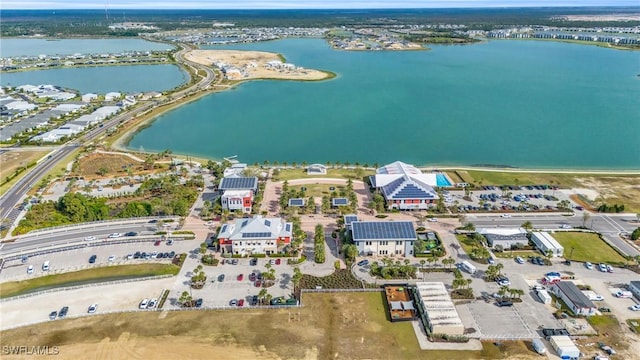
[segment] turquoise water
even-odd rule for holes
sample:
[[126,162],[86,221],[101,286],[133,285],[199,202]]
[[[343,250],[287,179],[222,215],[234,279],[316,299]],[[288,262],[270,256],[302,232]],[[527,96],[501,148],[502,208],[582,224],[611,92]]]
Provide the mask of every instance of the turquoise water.
[[167,91],[188,81],[188,75],[177,66],[168,65],[133,65],[51,69],[8,73],[0,74],[0,85],[5,86],[51,84],[77,90],[83,93],[92,92],[102,94],[113,91],[125,93],[155,91]]
[[445,174],[436,174],[436,185],[439,187],[448,187],[452,185],[449,181]]
[[93,54],[116,53],[131,51],[161,51],[171,49],[174,47],[168,44],[152,42],[140,39],[114,38],[116,39],[64,39],[54,40],[23,38],[5,38],[0,40],[0,57],[34,56],[43,55],[71,55],[76,53],[87,54]]
[[332,50],[323,39],[287,39],[278,41],[221,47],[279,52],[289,61],[305,67],[330,70],[338,74],[337,78],[323,82],[255,81],[243,84],[233,90],[211,95],[166,114],[133,138],[129,147],[151,151],[170,149],[174,152],[214,158],[236,155],[244,162],[277,161],[319,163],[342,161],[382,164],[398,160],[419,165],[471,165],[486,164],[538,168],[640,168],[640,115],[638,103],[640,96],[640,53],[545,41],[496,41],[466,46],[436,46],[430,51],[392,52],[352,52]]

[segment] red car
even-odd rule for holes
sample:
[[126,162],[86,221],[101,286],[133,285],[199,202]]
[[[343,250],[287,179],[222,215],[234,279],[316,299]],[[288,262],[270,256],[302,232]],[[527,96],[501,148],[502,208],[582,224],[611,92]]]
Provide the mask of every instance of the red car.
[[278,265],[282,264],[281,263],[281,259],[279,258],[278,258],[275,260],[275,264]]
[[160,239],[159,241],[158,239],[154,244],[154,246],[159,246],[161,243]]
[[244,305],[244,299],[239,299],[237,305],[239,307],[243,307]]
[[261,281],[259,280],[258,279],[255,283],[255,287],[261,287]]
[[238,282],[239,281],[242,281],[243,279],[243,274],[239,274],[237,277]]

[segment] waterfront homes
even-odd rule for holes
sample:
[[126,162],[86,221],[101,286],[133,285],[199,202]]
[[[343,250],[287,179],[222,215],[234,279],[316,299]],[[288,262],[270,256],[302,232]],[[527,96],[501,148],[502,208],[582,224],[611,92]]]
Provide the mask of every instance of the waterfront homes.
[[238,219],[231,223],[223,224],[218,235],[218,239],[221,250],[225,252],[240,255],[263,254],[271,254],[281,252],[291,243],[293,226],[291,222],[286,222],[280,218],[267,218],[260,216]]
[[418,238],[412,222],[408,221],[353,221],[350,223],[352,234],[352,238],[358,249],[359,255],[369,256],[374,255],[407,256],[413,254],[414,242]]
[[376,174],[370,177],[372,186],[378,190],[384,197],[388,208],[403,210],[427,209],[435,206],[439,197],[436,193],[433,187],[437,185],[437,177],[435,173],[424,174],[414,166],[398,161],[384,166],[376,170]]
[[481,228],[476,231],[487,239],[487,243],[490,247],[495,249],[498,246],[505,250],[511,249],[515,245],[527,246],[529,242],[527,235],[527,231],[523,228]]
[[251,213],[253,200],[258,187],[258,181],[257,177],[225,177],[220,181],[219,189],[224,191],[221,197],[221,202],[222,208],[230,211],[239,210],[245,213]]
[[464,326],[443,282],[416,282],[416,303],[421,313],[425,315],[422,319],[423,324],[430,334],[464,335]]
[[541,253],[546,255],[550,253],[552,257],[562,257],[564,250],[562,246],[547,232],[532,232],[531,235],[531,239],[536,247]]
[[595,315],[597,308],[581,290],[571,281],[559,281],[550,286],[550,291],[565,302],[565,303],[574,314],[588,316]]

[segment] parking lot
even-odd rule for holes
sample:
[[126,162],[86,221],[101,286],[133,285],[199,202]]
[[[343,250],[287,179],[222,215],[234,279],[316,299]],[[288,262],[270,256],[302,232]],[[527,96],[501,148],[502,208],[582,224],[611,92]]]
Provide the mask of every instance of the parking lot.
[[517,188],[512,186],[513,190],[507,190],[503,192],[499,187],[489,186],[485,186],[486,189],[472,191],[469,198],[465,199],[465,191],[445,191],[443,195],[446,205],[451,206],[457,203],[459,212],[487,212],[492,211],[496,212],[505,211],[557,211],[557,205],[559,201],[564,200],[571,201],[563,192],[551,189],[537,189],[533,187],[521,187]]
[[[162,241],[159,245],[155,247],[155,241],[149,241],[132,243],[116,244],[98,241],[89,246],[83,248],[29,257],[24,264],[20,259],[8,261],[0,274],[0,282],[23,280],[58,273],[76,271],[101,266],[135,264],[151,262],[160,262],[169,263],[172,259],[127,259],[128,255],[138,251],[150,253],[157,252],[169,252],[182,253],[192,249],[196,245],[196,241],[186,240],[174,240],[173,245],[168,246],[166,241]],[[50,264],[50,271],[42,271],[42,264],[48,260]],[[89,259],[92,255],[96,255],[95,263],[90,264]],[[33,265],[33,273],[29,275],[27,271],[29,265]],[[109,256],[114,256],[113,261],[109,261]]]

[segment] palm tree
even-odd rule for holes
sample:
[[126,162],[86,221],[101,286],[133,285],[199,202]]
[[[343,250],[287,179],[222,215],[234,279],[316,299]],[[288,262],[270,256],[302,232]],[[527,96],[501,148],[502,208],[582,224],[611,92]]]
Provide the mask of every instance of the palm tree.
[[499,291],[498,292],[499,295],[503,297],[504,297],[506,293],[507,293],[509,289],[508,286],[501,286]]
[[525,292],[525,291],[521,289],[515,289],[516,291],[516,295],[518,295],[518,299],[519,298],[526,293]]
[[292,277],[292,281],[294,285],[294,293],[296,292],[296,288],[297,288],[303,276],[303,275],[298,267],[294,267],[293,270],[294,273]]
[[465,280],[466,282],[466,288],[469,289],[471,284],[473,281],[473,279],[469,278]]
[[264,300],[267,294],[268,294],[267,289],[263,288],[263,290],[262,288],[258,294],[258,298],[259,298],[261,303],[264,303]]
[[[424,264],[427,262],[423,259],[422,259],[419,261],[421,265],[422,270],[423,268],[424,270]],[[640,254],[639,256],[636,257],[639,258],[640,258]]]
[[501,275],[501,271],[504,267],[505,266],[501,263],[499,263],[495,265],[496,271],[497,269],[497,274],[498,276]]
[[455,259],[451,258],[453,257],[449,257],[443,260],[442,259],[443,264],[447,265],[450,270],[451,266],[452,265],[455,263]]

